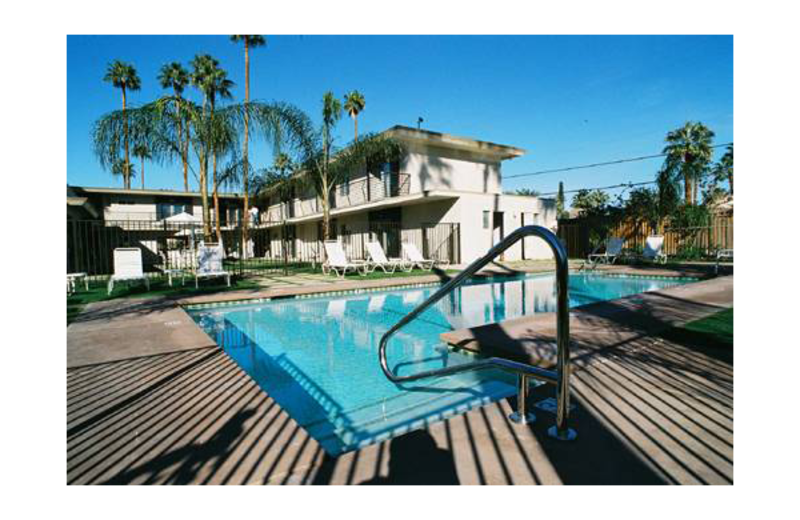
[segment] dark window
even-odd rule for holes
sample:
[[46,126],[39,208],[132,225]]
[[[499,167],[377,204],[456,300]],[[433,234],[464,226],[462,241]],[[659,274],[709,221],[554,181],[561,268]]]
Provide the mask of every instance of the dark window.
[[188,204],[184,203],[167,202],[157,203],[157,219],[160,220],[185,212],[192,215],[192,206]]

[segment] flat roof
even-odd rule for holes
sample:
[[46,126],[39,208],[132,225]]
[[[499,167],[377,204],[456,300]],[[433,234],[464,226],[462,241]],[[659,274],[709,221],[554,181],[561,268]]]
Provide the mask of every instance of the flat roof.
[[413,128],[400,125],[395,125],[382,133],[401,140],[424,142],[447,148],[482,152],[491,155],[496,155],[503,159],[508,159],[523,156],[527,151],[521,148],[463,137],[427,130]]
[[[130,196],[159,196],[182,197],[201,197],[200,192],[193,191],[191,192],[172,190],[160,189],[130,189],[107,187],[85,187],[68,185],[68,189],[76,190],[85,194],[110,194]],[[243,194],[235,193],[218,193],[219,198],[241,198]],[[208,196],[213,195],[209,191]]]

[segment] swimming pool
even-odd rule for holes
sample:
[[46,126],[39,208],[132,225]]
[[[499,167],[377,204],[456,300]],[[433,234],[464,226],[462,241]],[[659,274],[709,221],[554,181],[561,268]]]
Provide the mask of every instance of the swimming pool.
[[[498,371],[476,371],[400,385],[389,382],[378,365],[377,346],[382,334],[439,287],[435,286],[273,300],[216,307],[186,307],[192,317],[275,401],[329,453],[338,454],[389,438],[516,393],[513,375]],[[406,374],[472,361],[475,357],[449,349],[438,340],[442,332],[543,312],[555,312],[555,275],[547,274],[492,281],[477,281],[462,287],[426,311],[395,335],[389,344],[389,364],[397,374]],[[587,274],[570,275],[570,307],[687,283],[689,279],[658,279]]]

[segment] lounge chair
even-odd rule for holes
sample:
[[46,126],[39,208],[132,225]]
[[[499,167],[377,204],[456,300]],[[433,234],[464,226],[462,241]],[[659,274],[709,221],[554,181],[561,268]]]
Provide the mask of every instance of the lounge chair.
[[114,274],[109,278],[108,285],[108,294],[110,295],[113,290],[115,282],[139,280],[143,280],[148,291],[150,289],[149,282],[143,271],[142,253],[140,248],[114,248]]
[[715,274],[719,274],[720,260],[725,259],[733,260],[734,254],[732,247],[731,249],[718,249],[715,255],[716,260],[715,265]]
[[413,264],[398,258],[388,259],[380,242],[367,242],[368,264],[370,270],[373,271],[380,267],[385,273],[394,273],[397,268],[406,271],[411,271]]
[[[621,238],[615,237],[611,237],[602,244],[587,256],[587,262],[593,266],[600,263],[610,264],[614,264],[622,251],[624,240]],[[605,251],[601,253],[596,252],[605,244]]]
[[413,266],[418,266],[420,269],[430,271],[433,267],[436,261],[429,259],[425,259],[415,244],[408,242],[402,242],[402,250],[404,258]]
[[338,276],[343,278],[348,271],[353,271],[365,276],[368,271],[368,263],[361,261],[354,261],[348,260],[341,244],[336,240],[325,240],[324,245],[327,259],[323,265],[323,272],[327,274],[328,272],[332,271]]
[[644,259],[653,261],[657,263],[666,263],[667,259],[667,255],[663,252],[664,236],[654,235],[652,236],[648,236],[645,243],[643,254],[641,255]]
[[227,287],[230,287],[231,274],[223,269],[223,264],[224,252],[222,244],[205,244],[198,247],[197,260],[198,266],[195,272],[195,286],[199,289],[199,279],[203,278],[226,277]]

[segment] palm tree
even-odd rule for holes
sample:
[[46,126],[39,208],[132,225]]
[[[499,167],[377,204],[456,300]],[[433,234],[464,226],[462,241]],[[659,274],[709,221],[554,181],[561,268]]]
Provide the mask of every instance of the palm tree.
[[125,169],[123,175],[125,188],[130,190],[130,161],[127,120],[125,114],[127,107],[127,101],[126,97],[127,91],[135,91],[139,90],[141,86],[141,82],[134,67],[119,60],[116,60],[109,65],[103,80],[110,83],[115,87],[121,89],[122,95],[123,129],[125,157],[124,162]]
[[728,180],[729,186],[729,190],[731,197],[733,194],[733,143],[727,146],[726,151],[718,163],[714,166],[714,176],[716,181]]
[[[272,176],[273,180],[265,189],[281,189],[285,194],[289,185],[310,187],[316,194],[320,202],[323,215],[322,222],[322,239],[327,240],[330,236],[330,196],[335,186],[365,164],[380,164],[397,160],[402,153],[402,149],[396,141],[386,136],[370,134],[352,142],[350,146],[340,151],[335,151],[333,133],[342,113],[341,103],[330,91],[323,96],[322,111],[322,126],[317,130],[312,127],[308,118],[304,118],[291,128],[299,146],[301,155],[296,171],[289,163],[285,168],[291,172],[289,176],[282,174]],[[278,163],[277,158],[273,172],[281,169],[283,162]]]
[[345,96],[345,101],[344,108],[354,121],[355,137],[356,141],[358,138],[358,114],[365,109],[365,100],[363,95],[355,89]]
[[321,168],[319,177],[320,185],[319,193],[322,199],[323,213],[323,235],[325,240],[329,239],[330,210],[329,197],[332,190],[335,184],[335,179],[332,179],[330,173],[330,162],[333,143],[332,131],[340,119],[342,110],[340,101],[334,96],[332,92],[328,91],[323,96],[323,106],[322,110],[323,120],[321,132],[322,136],[322,159]]
[[[219,67],[219,61],[207,54],[205,55],[198,55],[192,60],[193,72],[191,78],[192,84],[203,93],[203,111],[205,142],[213,157],[213,195],[216,221],[219,221],[219,210],[217,178],[217,158],[220,148],[211,144],[215,141],[214,134],[219,131],[215,116],[216,100],[218,96],[223,99],[230,99],[232,95],[230,90],[234,85],[233,81],[227,78],[227,73]],[[208,161],[208,152],[203,155],[203,163],[201,167],[201,199],[207,199]],[[207,202],[204,202],[205,233],[210,236],[210,215]]]
[[[180,98],[185,88],[189,83],[190,79],[188,71],[178,62],[172,62],[162,67],[158,76],[158,80],[162,88],[167,89],[171,88],[175,97]],[[183,168],[184,190],[189,192],[188,175],[188,149],[189,139],[188,134],[184,139],[183,132],[183,123],[182,116],[180,112],[181,103],[176,103],[176,112],[175,116],[178,133],[178,140],[181,145],[181,157]]]
[[682,178],[684,183],[685,200],[686,204],[695,204],[697,196],[697,181],[707,172],[712,153],[712,145],[714,132],[701,123],[689,121],[682,127],[668,133],[666,139],[667,145],[662,152],[667,155],[662,169],[664,174],[673,179]]
[[[242,180],[244,196],[243,206],[243,243],[247,243],[248,238],[249,204],[249,156],[248,152],[249,138],[249,117],[245,111],[242,159],[243,161],[243,169]],[[230,39],[234,42],[243,42],[244,46],[245,68],[245,104],[248,104],[250,100],[250,65],[249,50],[266,44],[265,38],[261,35],[232,35]]]
[[137,143],[133,148],[133,156],[140,158],[141,170],[141,186],[143,190],[145,187],[145,173],[144,160],[153,158],[149,149],[145,143]]
[[[105,115],[95,122],[93,132],[94,152],[103,167],[112,168],[121,152],[120,136],[124,118],[131,122],[132,142],[146,144],[155,162],[171,161],[183,156],[184,144],[179,138],[174,119],[178,104],[184,121],[183,133],[196,157],[196,163],[189,161],[188,166],[193,176],[199,181],[203,209],[204,231],[207,241],[212,237],[209,201],[207,190],[208,165],[209,159],[215,156],[220,157],[236,147],[243,128],[244,113],[249,118],[250,131],[262,135],[267,142],[277,143],[279,137],[288,150],[309,149],[308,138],[311,124],[306,115],[296,107],[283,103],[251,102],[247,104],[233,104],[220,108],[215,108],[213,120],[208,109],[208,102],[199,105],[183,97],[165,96],[156,101],[134,109],[129,109],[125,115],[118,110]],[[216,185],[234,185],[242,164],[235,163],[222,170],[217,179]]]
[[125,178],[127,171],[131,177],[135,176],[135,167],[131,164],[129,168],[126,168],[124,161],[120,159],[116,159],[111,166],[111,171],[112,175],[117,176],[121,176]]

